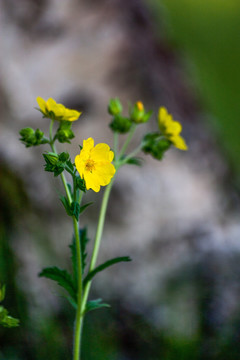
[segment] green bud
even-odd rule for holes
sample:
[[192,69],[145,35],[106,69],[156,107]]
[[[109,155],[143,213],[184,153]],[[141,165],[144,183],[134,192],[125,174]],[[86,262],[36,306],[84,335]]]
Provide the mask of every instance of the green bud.
[[72,123],[68,121],[62,121],[61,120],[60,125],[55,136],[55,139],[59,139],[57,140],[61,143],[70,143],[70,140],[74,138],[74,134],[72,130],[71,129]]
[[122,107],[121,103],[118,98],[114,98],[116,99],[110,99],[108,107],[108,110],[109,114],[113,115],[114,116],[120,114],[122,111]]
[[24,129],[20,130],[19,134],[26,139],[34,135],[34,130],[32,128],[28,127],[26,128],[22,128]]
[[132,125],[132,122],[127,118],[123,117],[119,115],[115,115],[113,119],[110,125],[109,125],[111,129],[115,132],[118,132],[123,134],[128,132],[130,129]]
[[53,165],[55,165],[58,161],[58,155],[54,153],[50,152],[49,152],[45,154],[43,154],[43,155],[46,162],[47,163]]
[[130,119],[134,122],[138,124],[147,122],[152,114],[152,111],[145,113],[144,104],[143,106],[142,102],[138,101],[139,102],[136,102],[134,106],[130,109]]
[[35,132],[32,128],[23,128],[19,133],[21,136],[20,141],[22,141],[25,145],[26,147],[37,146],[41,144],[43,144],[48,143],[48,139],[44,137],[44,133],[40,130],[38,128]]

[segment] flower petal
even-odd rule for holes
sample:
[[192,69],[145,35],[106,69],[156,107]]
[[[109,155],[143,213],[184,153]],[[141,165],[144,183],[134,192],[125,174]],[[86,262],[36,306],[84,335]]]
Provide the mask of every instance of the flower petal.
[[39,97],[37,97],[36,100],[39,106],[40,110],[44,113],[46,113],[46,102],[43,98]]

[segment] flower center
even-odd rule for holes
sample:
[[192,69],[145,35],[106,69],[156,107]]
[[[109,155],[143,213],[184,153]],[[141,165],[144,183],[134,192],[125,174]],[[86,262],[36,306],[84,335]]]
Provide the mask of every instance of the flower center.
[[85,164],[85,170],[88,171],[92,172],[95,168],[95,164],[94,160],[88,159]]

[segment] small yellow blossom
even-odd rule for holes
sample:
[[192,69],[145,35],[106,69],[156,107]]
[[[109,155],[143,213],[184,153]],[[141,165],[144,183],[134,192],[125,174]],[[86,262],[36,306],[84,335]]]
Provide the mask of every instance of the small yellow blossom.
[[173,145],[177,148],[181,150],[187,150],[188,148],[185,142],[185,141],[180,135],[182,128],[181,124],[178,122],[173,120],[173,119],[172,115],[168,113],[167,109],[164,107],[160,107],[159,110],[158,118],[158,122],[159,128],[161,132],[168,140],[172,142]]
[[37,97],[37,102],[40,108],[40,110],[43,114],[45,116],[52,119],[62,121],[60,120],[67,121],[73,121],[78,120],[78,119],[81,114],[81,112],[80,112],[66,108],[64,105],[56,103],[55,99],[50,98],[46,101],[42,98],[41,97]]
[[139,111],[144,111],[144,106],[142,102],[141,101],[137,101],[139,102],[136,102],[136,105]]
[[75,158],[75,163],[77,170],[82,178],[84,178],[86,185],[87,190],[91,189],[96,192],[100,191],[100,186],[105,186],[109,184],[116,171],[114,165],[110,163],[113,161],[114,155],[113,151],[111,151],[109,146],[105,143],[101,143],[94,146],[94,140],[91,138],[87,138],[89,139],[83,141],[83,147],[79,154]]

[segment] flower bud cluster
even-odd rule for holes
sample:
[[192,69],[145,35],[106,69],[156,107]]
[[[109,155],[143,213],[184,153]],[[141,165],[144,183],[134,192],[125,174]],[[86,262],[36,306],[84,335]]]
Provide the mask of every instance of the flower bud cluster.
[[21,137],[20,139],[25,145],[27,147],[37,146],[41,144],[45,144],[48,143],[48,139],[44,137],[44,133],[38,129],[34,131],[34,129],[27,127],[28,128],[23,128],[19,133]]
[[131,107],[130,108],[128,117],[122,116],[122,105],[118,98],[114,98],[116,99],[111,99],[108,106],[108,110],[109,114],[113,116],[112,122],[110,124],[110,128],[115,132],[123,134],[128,133],[134,123],[138,124],[147,122],[149,119],[152,113],[151,111],[147,112],[146,113],[143,104],[139,101],[137,102]]

